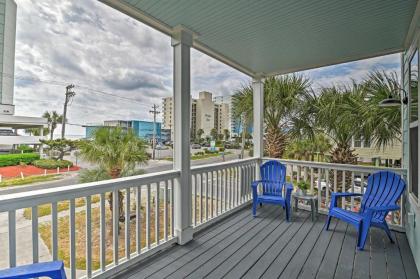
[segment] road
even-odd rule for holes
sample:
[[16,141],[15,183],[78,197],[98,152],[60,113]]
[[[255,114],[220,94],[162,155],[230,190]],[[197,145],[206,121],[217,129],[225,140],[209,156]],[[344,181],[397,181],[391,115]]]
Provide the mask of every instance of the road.
[[[42,182],[34,184],[22,186],[16,186],[3,189],[0,189],[0,195],[11,194],[42,189],[46,189],[65,186],[77,184],[79,183],[77,173],[69,173],[71,174],[66,174],[64,178],[56,181]],[[174,162],[163,160],[155,161],[149,161],[148,165],[142,167],[146,173],[152,173],[166,171],[172,169],[173,163]],[[191,165],[193,166],[209,164],[223,162],[221,155],[217,157],[213,157],[200,160],[195,160],[191,161]],[[225,161],[229,161],[237,159],[239,150],[235,150],[234,154],[229,154],[225,156]],[[87,164],[83,164],[84,167],[93,167]]]

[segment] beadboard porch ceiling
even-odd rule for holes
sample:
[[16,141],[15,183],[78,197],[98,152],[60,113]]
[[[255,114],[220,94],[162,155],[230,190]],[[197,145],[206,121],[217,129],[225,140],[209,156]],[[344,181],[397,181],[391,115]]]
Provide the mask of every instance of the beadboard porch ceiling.
[[417,0],[375,0],[363,1],[321,0],[317,1],[271,0],[251,1],[247,0],[209,1],[183,0],[179,1],[136,0],[100,0],[103,2],[171,36],[179,25],[195,33],[194,47],[249,75],[269,75],[286,73],[372,57],[403,51],[409,31],[413,28],[412,19],[416,11]]

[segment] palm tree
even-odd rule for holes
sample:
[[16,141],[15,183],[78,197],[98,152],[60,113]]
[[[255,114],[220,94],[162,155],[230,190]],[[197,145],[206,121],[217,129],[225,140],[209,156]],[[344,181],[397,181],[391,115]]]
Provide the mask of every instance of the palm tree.
[[[87,161],[98,165],[100,169],[105,170],[108,175],[113,179],[121,177],[127,172],[133,171],[137,163],[146,163],[148,159],[146,151],[147,143],[139,138],[130,130],[124,130],[119,127],[106,127],[102,128],[98,128],[94,134],[92,140],[88,140],[80,142],[80,155]],[[123,195],[119,190],[119,213],[120,219],[124,218]],[[108,199],[111,211],[112,209],[112,193],[111,192]]]
[[62,123],[63,117],[63,116],[59,114],[55,111],[50,112],[46,111],[42,116],[42,117],[47,119],[49,127],[50,136],[50,140],[53,140],[53,133],[57,126],[57,124]]
[[397,99],[401,99],[400,92],[400,86],[398,77],[395,72],[388,73],[377,70],[369,73],[363,84],[365,93],[365,108],[363,111],[363,115],[365,119],[363,123],[364,132],[363,135],[372,141],[378,149],[394,143],[395,141],[400,139],[401,131],[401,107],[387,107],[383,108],[378,106],[378,103],[390,96]]
[[242,86],[242,88],[236,91],[232,97],[232,116],[236,119],[240,119],[240,123],[242,136],[241,153],[241,158],[244,158],[245,140],[246,133],[248,129],[248,125],[252,122],[253,116],[253,92],[252,88],[249,84],[248,86]]
[[228,141],[230,137],[230,133],[228,129],[224,129],[223,132],[223,136],[225,141]]
[[317,133],[324,133],[325,136],[333,141],[334,145],[331,152],[331,163],[355,164],[357,161],[357,156],[351,146],[352,137],[357,136],[370,140],[378,148],[384,147],[398,139],[401,133],[401,113],[399,107],[382,108],[378,106],[379,102],[391,96],[396,98],[400,98],[399,94],[400,90],[397,74],[378,71],[374,71],[369,73],[363,82],[358,84],[354,81],[348,86],[323,88],[318,96],[314,95],[310,98],[306,99],[300,107],[299,119],[296,120],[292,129],[295,136],[305,136],[311,138]]
[[352,164],[357,164],[357,156],[351,146],[352,136],[360,135],[364,135],[363,122],[366,120],[363,114],[365,103],[365,94],[362,86],[353,82],[352,86],[339,88],[335,86],[328,88],[323,88],[319,97],[315,105],[315,120],[317,128],[334,142],[334,146],[331,152],[331,160],[333,163]]
[[[278,158],[282,157],[289,139],[289,133],[290,127],[299,111],[299,107],[310,91],[310,84],[309,80],[302,76],[296,75],[286,75],[284,76],[267,78],[264,83],[264,121],[266,134],[265,149],[269,156]],[[243,116],[243,127],[248,128],[248,123],[252,122],[252,114],[253,110],[252,106],[253,100],[252,86],[247,86],[233,94],[232,104],[233,108],[232,112],[234,117],[239,118]],[[248,129],[242,129],[244,133]],[[245,134],[242,135],[244,140]]]
[[198,129],[196,133],[197,133],[197,137],[199,141],[200,141],[203,134],[204,134],[204,130],[202,129]]
[[[40,136],[40,128],[27,128],[26,130],[25,128],[25,133],[29,134],[30,136],[34,135],[32,136]],[[45,135],[49,134],[49,128],[47,127],[45,128],[43,128],[43,135]]]
[[310,84],[309,80],[302,76],[298,75],[285,75],[278,77],[272,77],[265,80],[264,85],[264,120],[266,128],[266,151],[270,157],[278,158],[282,157],[289,139],[288,131],[301,103],[303,98],[308,94]]
[[212,130],[211,128],[210,135],[213,140],[216,140],[218,135],[217,130],[218,129],[213,128]]

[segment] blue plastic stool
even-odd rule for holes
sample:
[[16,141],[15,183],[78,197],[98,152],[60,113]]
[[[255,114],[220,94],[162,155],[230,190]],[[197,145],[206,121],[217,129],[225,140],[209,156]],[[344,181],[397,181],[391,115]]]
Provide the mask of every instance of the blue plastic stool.
[[20,266],[12,268],[6,269],[0,271],[0,279],[18,279],[33,278],[45,276],[54,279],[67,279],[64,269],[64,265],[62,261],[53,261],[51,262],[46,262]]

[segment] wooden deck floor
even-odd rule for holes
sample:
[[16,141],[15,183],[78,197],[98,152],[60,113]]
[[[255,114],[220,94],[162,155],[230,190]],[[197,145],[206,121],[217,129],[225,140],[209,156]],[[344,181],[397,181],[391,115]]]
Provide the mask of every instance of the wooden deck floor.
[[258,209],[258,217],[252,218],[250,209],[244,209],[211,227],[199,233],[193,241],[184,246],[175,245],[120,277],[133,279],[146,278],[302,278],[419,278],[405,234],[401,233],[393,233],[397,243],[391,244],[383,231],[372,229],[370,235],[370,241],[366,244],[365,251],[356,251],[356,232],[352,227],[343,222],[332,221],[331,231],[323,230],[325,216],[319,216],[318,221],[312,222],[309,213],[305,211],[294,212],[292,222],[285,222],[282,210],[278,207],[268,205]]

